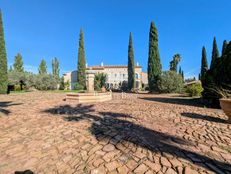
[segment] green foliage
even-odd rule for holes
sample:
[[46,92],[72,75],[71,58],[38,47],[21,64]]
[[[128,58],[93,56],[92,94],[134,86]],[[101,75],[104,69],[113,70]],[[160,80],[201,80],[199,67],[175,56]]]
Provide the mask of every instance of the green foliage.
[[216,40],[215,36],[213,42],[212,57],[210,67],[210,69],[213,69],[213,66],[217,63],[214,61],[217,61],[215,60],[219,58],[219,53]]
[[134,53],[132,41],[132,33],[130,33],[129,39],[128,54],[128,89],[131,90],[135,88],[135,72],[134,57]]
[[231,86],[231,42],[228,42],[230,43],[226,46],[225,47],[223,43],[223,53],[222,57],[220,57],[216,58],[213,62],[213,64],[210,69],[206,72],[205,77],[204,84],[203,86],[204,90],[202,94],[204,98],[209,100],[212,107],[219,107],[219,98],[221,97],[214,89],[218,88],[222,89],[227,90],[227,86]]
[[158,84],[157,86],[158,81],[160,78],[162,70],[162,66],[161,64],[159,52],[158,45],[158,33],[156,28],[154,22],[151,22],[150,30],[149,35],[149,46],[148,63],[148,82],[150,91],[157,91],[158,89]]
[[78,60],[77,75],[77,79],[78,85],[79,85],[85,89],[86,85],[86,73],[85,75],[86,67],[85,51],[84,48],[84,38],[82,28],[80,31],[79,45],[78,52]]
[[56,58],[52,59],[52,73],[53,77],[57,80],[58,83],[59,77],[59,73],[60,71],[59,66],[59,62],[57,58],[55,57]]
[[11,71],[9,71],[8,74],[8,84],[11,85],[16,85],[25,84],[26,80],[26,74],[23,72],[19,72],[15,70]]
[[68,81],[64,83],[64,89],[65,89],[69,90],[70,88],[70,81],[68,79]]
[[7,58],[5,44],[4,33],[2,17],[1,9],[0,11],[0,94],[4,94],[7,93],[8,80],[7,71]]
[[128,87],[128,82],[127,81],[123,81],[120,86],[120,89],[123,91],[128,91],[129,90]]
[[18,53],[15,57],[14,63],[13,66],[15,71],[19,72],[23,72],[24,70],[23,66],[23,62],[22,57],[20,53]]
[[182,74],[182,70],[180,66],[179,68],[179,72],[180,76]]
[[186,87],[186,93],[190,94],[191,97],[197,97],[201,96],[201,94],[203,90],[202,85],[198,83],[199,84],[194,84]]
[[38,72],[39,70],[39,74],[47,74],[47,68],[46,61],[43,59],[42,59],[40,64],[39,67]]
[[177,67],[181,59],[181,58],[180,54],[175,54],[173,57],[173,59],[170,63],[170,70],[173,71],[177,72]]
[[96,75],[95,73],[94,82],[94,89],[98,91],[100,91],[102,87],[105,87],[106,85],[107,75],[103,73],[97,73]]
[[184,71],[182,70],[181,76],[184,82]]
[[223,41],[222,52],[222,58],[225,54],[225,52],[228,44],[226,40]]
[[60,90],[64,90],[65,88],[65,84],[63,75],[60,80],[59,89]]
[[201,66],[200,79],[202,83],[202,86],[206,85],[205,84],[205,75],[208,70],[207,56],[205,47],[202,48],[202,53]]
[[36,78],[35,85],[36,89],[41,90],[53,90],[57,88],[57,84],[56,81],[51,74],[47,74],[43,73],[44,74],[40,74],[36,76]]
[[78,83],[77,82],[74,86],[74,90],[84,90],[85,88],[85,87]]
[[135,88],[135,73],[134,58],[134,53],[132,39],[132,33],[130,33],[129,39],[128,54],[128,89],[131,90]]
[[174,71],[164,71],[162,74],[160,79],[158,83],[158,87],[160,91],[160,92],[165,93],[177,93],[182,92],[183,87],[183,83],[182,76],[178,74]]

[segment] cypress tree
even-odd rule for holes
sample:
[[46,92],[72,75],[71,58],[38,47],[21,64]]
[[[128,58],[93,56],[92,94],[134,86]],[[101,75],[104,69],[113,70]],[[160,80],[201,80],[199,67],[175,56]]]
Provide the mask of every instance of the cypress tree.
[[205,47],[203,45],[202,52],[201,67],[200,78],[202,83],[202,87],[204,85],[205,77],[205,75],[208,70],[207,56]]
[[183,69],[181,75],[183,80],[184,82],[184,74]]
[[8,82],[7,69],[7,58],[5,44],[4,33],[2,17],[1,9],[0,11],[0,93],[4,94],[7,93]]
[[47,68],[46,61],[43,59],[42,59],[40,64],[39,67],[38,72],[39,70],[39,74],[47,74]]
[[225,52],[228,44],[226,40],[223,41],[222,52],[222,58],[225,54]]
[[181,75],[182,74],[181,65],[179,68],[179,74]]
[[57,58],[55,57],[56,58],[52,59],[52,73],[53,77],[57,80],[59,79],[59,70],[60,72],[59,66],[59,62]]
[[219,59],[219,53],[217,45],[216,39],[215,36],[213,42],[212,57],[210,67],[211,70],[215,65],[216,63],[215,62],[218,57]]
[[24,72],[23,63],[22,57],[20,53],[18,53],[15,57],[15,58],[13,66],[15,71],[20,72]]
[[129,39],[128,54],[128,89],[131,90],[135,88],[135,74],[134,59],[134,53],[133,46],[132,37],[132,33],[130,33]]
[[82,86],[84,89],[86,86],[86,72],[85,74],[86,68],[86,61],[85,57],[84,42],[84,36],[82,28],[80,31],[79,42],[78,55],[78,59],[77,76],[77,80],[78,84]]
[[157,83],[161,75],[162,71],[162,67],[160,59],[159,51],[158,46],[158,33],[155,25],[153,21],[151,23],[149,35],[149,48],[148,65],[148,82],[150,91],[153,91],[158,90]]

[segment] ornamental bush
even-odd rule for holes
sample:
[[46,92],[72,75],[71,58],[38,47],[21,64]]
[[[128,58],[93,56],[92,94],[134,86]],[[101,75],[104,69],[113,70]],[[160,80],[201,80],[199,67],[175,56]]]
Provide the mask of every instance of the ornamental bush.
[[187,86],[186,89],[186,93],[187,93],[192,97],[200,97],[203,90],[202,85],[200,84],[192,84],[194,85]]
[[178,74],[174,71],[164,71],[161,76],[159,81],[158,82],[158,88],[161,93],[179,93],[183,91],[183,81],[182,76]]

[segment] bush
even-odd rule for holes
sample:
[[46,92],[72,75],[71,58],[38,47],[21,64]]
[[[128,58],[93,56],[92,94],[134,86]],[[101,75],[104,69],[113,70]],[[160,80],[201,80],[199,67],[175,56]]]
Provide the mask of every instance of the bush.
[[183,88],[183,81],[182,76],[178,74],[174,71],[164,71],[161,76],[160,79],[157,84],[158,86],[159,92],[166,93],[178,93],[182,92]]
[[48,74],[41,74],[37,75],[35,84],[35,88],[39,90],[52,90],[57,89],[57,83],[55,79],[54,79],[52,75]]
[[78,83],[77,82],[74,86],[74,90],[84,90],[84,86]]
[[200,84],[192,84],[194,85],[187,86],[186,89],[186,93],[190,94],[191,97],[200,96],[201,96],[201,94],[203,90],[202,85]]
[[61,77],[59,85],[59,90],[64,90],[65,89],[65,85],[64,78],[62,75],[62,79]]
[[128,87],[128,82],[127,81],[123,81],[121,84],[120,89],[123,91],[128,91],[129,90]]

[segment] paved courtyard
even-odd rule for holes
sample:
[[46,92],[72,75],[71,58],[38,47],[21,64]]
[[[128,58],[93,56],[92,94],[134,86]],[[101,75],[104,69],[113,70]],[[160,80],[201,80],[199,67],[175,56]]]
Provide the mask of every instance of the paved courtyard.
[[37,174],[57,174],[85,173],[100,174],[108,173],[112,174],[120,173],[124,174],[129,173],[144,173],[149,174],[156,173],[161,174],[165,173],[170,174],[181,173],[179,174],[216,173],[231,173],[231,124],[227,124],[225,120],[227,118],[221,110],[209,109],[203,107],[198,100],[194,100],[183,97],[180,98],[166,95],[134,94],[125,95],[123,99],[121,94],[114,94],[114,99],[109,102],[94,104],[76,104],[75,102],[63,101],[66,95],[61,93],[37,92],[30,92],[30,93],[6,95],[0,96],[0,174],[8,174],[29,169]]

